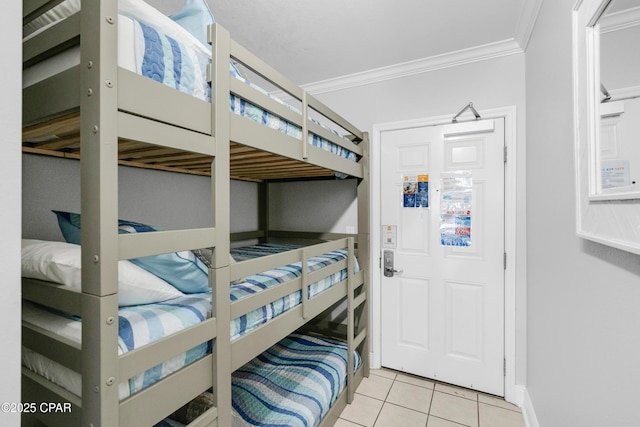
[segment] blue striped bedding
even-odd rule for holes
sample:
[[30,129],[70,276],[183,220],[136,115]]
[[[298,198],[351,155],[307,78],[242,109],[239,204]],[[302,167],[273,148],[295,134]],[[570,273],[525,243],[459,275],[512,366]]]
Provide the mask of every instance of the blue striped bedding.
[[300,248],[300,245],[288,244],[262,243],[259,244],[230,249],[230,253],[234,260],[238,262],[258,258],[267,255],[277,254],[283,252]]
[[[292,334],[232,374],[232,389],[233,409],[243,421],[245,425],[256,426],[268,426],[311,427],[317,426],[328,412],[346,386],[347,378],[348,349],[345,343],[329,339],[297,334]],[[354,352],[354,366],[356,370],[362,364],[359,354]]]
[[[136,60],[136,70],[139,74],[178,90],[206,101],[211,102],[211,87],[207,81],[206,74],[207,67],[210,62],[210,56],[205,54],[201,51],[186,48],[178,41],[164,34],[160,31],[134,19],[134,45]],[[230,111],[285,134],[298,139],[302,139],[302,128],[287,121],[231,93],[230,98]],[[356,154],[336,144],[330,142],[310,132],[308,138],[308,143],[347,159],[357,161]],[[234,64],[230,62],[230,74],[266,95],[299,113],[301,112],[288,104],[283,103],[263,89],[242,77]],[[317,124],[348,141],[348,139],[314,119],[310,119]]]
[[[118,312],[119,321],[118,354],[121,355],[155,341],[166,336],[180,331],[205,320],[210,309],[210,294],[193,294],[158,303],[120,308]],[[181,354],[119,384],[119,395],[121,399],[137,392],[205,355],[211,348],[206,342]],[[69,316],[41,308],[33,303],[23,302],[23,321],[53,332],[79,344],[81,343],[81,319],[76,316]],[[76,395],[81,396],[81,385],[80,374],[69,370],[53,362],[39,362],[41,356],[25,349],[23,353],[23,361],[27,367],[52,380]]]
[[[119,347],[120,353],[128,352],[206,320],[211,307],[211,294],[192,294],[158,303],[136,306],[119,308]],[[195,361],[205,355],[210,349],[208,343],[203,343],[182,354],[160,364],[128,380],[131,394],[139,391],[171,373]]]
[[[243,282],[232,284],[230,296],[232,303],[248,296],[278,285],[284,282],[301,276],[302,272],[301,263],[297,262],[244,278]],[[260,308],[246,314],[233,320],[231,326],[231,340],[236,339],[294,307],[300,304],[302,300],[302,291],[297,291]],[[232,256],[238,261],[292,249],[297,246],[291,245],[262,244],[249,247],[231,250]],[[345,259],[348,255],[346,250],[337,250],[310,258],[308,262],[308,268],[310,272],[316,271],[320,268]],[[347,278],[347,269],[345,268],[309,286],[308,298],[311,298],[335,284]]]

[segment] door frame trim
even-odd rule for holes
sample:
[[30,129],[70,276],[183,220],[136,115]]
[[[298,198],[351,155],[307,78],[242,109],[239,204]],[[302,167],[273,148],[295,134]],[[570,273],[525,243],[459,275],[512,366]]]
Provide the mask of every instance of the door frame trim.
[[[524,179],[518,180],[517,165],[519,160],[517,151],[516,112],[515,106],[478,111],[483,119],[505,118],[505,144],[508,155],[505,170],[505,249],[508,260],[505,272],[504,307],[505,311],[504,340],[505,373],[504,384],[505,400],[520,406],[523,402],[523,386],[516,383],[516,370],[525,371],[525,354],[519,355],[516,351],[516,334],[519,340],[526,339],[526,305],[517,300],[516,289],[520,292],[527,292],[523,279],[518,287],[518,279],[526,277],[525,254],[526,247],[524,238],[516,236],[526,236],[526,222],[517,216],[518,200],[517,193],[524,197],[525,186]],[[370,359],[372,368],[381,368],[381,287],[380,268],[375,268],[376,262],[381,256],[380,179],[381,173],[381,132],[419,127],[449,124],[454,113],[449,115],[377,124],[373,126],[370,150],[370,160],[371,196],[370,204],[371,222],[371,254],[370,300],[371,313],[370,332],[371,352]]]

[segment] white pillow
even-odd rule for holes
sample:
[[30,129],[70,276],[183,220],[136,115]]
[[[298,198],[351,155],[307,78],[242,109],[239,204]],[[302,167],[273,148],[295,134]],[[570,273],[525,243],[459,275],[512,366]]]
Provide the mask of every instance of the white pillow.
[[[64,242],[57,242],[22,239],[22,276],[59,283],[81,291],[81,246]],[[119,285],[118,296],[119,306],[139,305],[163,301],[185,295],[163,280],[128,261],[123,260],[118,262],[118,273]]]

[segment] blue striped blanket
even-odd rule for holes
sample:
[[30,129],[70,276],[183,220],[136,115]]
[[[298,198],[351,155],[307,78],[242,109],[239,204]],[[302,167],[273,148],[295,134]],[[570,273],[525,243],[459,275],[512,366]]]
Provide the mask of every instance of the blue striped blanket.
[[300,248],[300,245],[288,244],[264,243],[253,245],[230,249],[230,253],[234,260],[238,262],[244,261],[261,257],[267,255],[277,254],[283,252]]
[[[302,272],[302,263],[298,262],[246,277],[241,283],[232,284],[230,296],[232,303],[248,296],[301,276]],[[302,291],[298,291],[235,319],[231,325],[231,340],[235,339],[253,330],[290,309],[300,304],[302,300]],[[232,250],[231,253],[235,260],[243,260],[272,253],[276,253],[295,248],[291,245],[264,244]],[[345,259],[348,255],[346,250],[337,250],[310,258],[308,262],[308,271],[313,272],[320,268]],[[347,269],[345,268],[309,286],[308,298],[311,298],[335,284],[347,278]]]
[[134,20],[134,44],[137,73],[175,89],[203,100],[210,101],[211,97],[211,88],[207,81],[207,69],[210,59],[204,52],[194,49],[190,49],[175,39],[141,22]]
[[[345,343],[333,340],[304,335],[293,334],[284,339],[232,374],[232,394],[234,411],[243,419],[245,424],[253,426],[312,427],[317,426],[330,409],[346,386],[347,378],[348,349]],[[359,353],[354,352],[354,365],[356,369],[361,365]]]
[[[138,306],[125,307],[119,308],[119,352],[123,354],[206,320],[211,304],[211,294],[192,294],[162,302]],[[197,346],[134,377],[129,380],[129,390],[131,394],[141,390],[173,372],[195,361],[205,355],[210,348],[207,342]]]
[[[158,303],[126,307],[121,307],[118,311],[118,356],[204,321],[207,317],[211,306],[211,294],[191,294]],[[132,394],[137,392],[202,357],[211,349],[209,343],[204,343],[128,379],[124,378],[119,385],[119,397],[123,399]],[[64,337],[81,345],[82,326],[80,317],[73,316],[43,308],[35,304],[23,301],[22,312],[24,321]],[[23,352],[23,362],[31,369],[55,382],[76,395],[81,396],[81,385],[80,374],[66,369],[54,362],[41,363],[34,359],[24,360],[25,356],[34,352]]]
[[[156,29],[134,19],[134,45],[136,60],[136,69],[137,73],[185,93],[206,101],[211,102],[211,87],[207,79],[207,68],[211,60],[210,56],[202,51],[187,48],[180,42]],[[230,111],[241,116],[298,139],[302,138],[302,128],[287,121],[231,93],[230,98]],[[357,161],[356,154],[336,144],[330,142],[310,132],[308,138],[308,143],[353,161]],[[257,85],[242,77],[239,71],[234,64],[230,62],[230,74],[276,101],[299,113],[297,109],[281,101]],[[336,131],[311,118],[312,121],[342,138],[347,139]]]

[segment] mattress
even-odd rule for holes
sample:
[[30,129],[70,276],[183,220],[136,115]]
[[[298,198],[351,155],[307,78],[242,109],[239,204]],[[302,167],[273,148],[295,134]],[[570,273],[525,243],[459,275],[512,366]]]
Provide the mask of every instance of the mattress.
[[[119,0],[118,41],[118,62],[119,66],[206,101],[211,102],[211,88],[206,76],[207,65],[211,62],[210,50],[170,19],[140,0]],[[230,98],[230,111],[241,116],[298,139],[302,139],[302,128],[287,121],[231,93]],[[24,70],[23,75],[23,87],[27,87],[44,79],[80,63],[80,48],[77,46]],[[52,18],[42,23],[44,26],[27,35],[25,39],[32,37],[59,21],[80,10],[79,0],[67,0],[57,7],[58,11]],[[308,143],[352,161],[357,161],[357,154],[309,132]],[[243,76],[234,65],[230,62],[230,74],[301,115],[300,110],[281,101]],[[314,119],[309,119],[338,136],[348,141],[344,136]]]
[[[128,307],[120,307],[119,312],[119,323],[118,354],[121,355],[206,320],[210,307],[210,294],[193,294],[159,303]],[[119,398],[123,399],[204,356],[209,349],[208,344],[204,343],[192,349],[152,368],[147,371],[119,384]],[[82,327],[80,318],[52,312],[24,300],[22,311],[23,322],[45,329],[79,344],[81,343]],[[80,374],[28,349],[23,347],[23,364],[28,368],[76,395],[81,396],[81,378]]]
[[[301,303],[302,299],[302,291],[297,291],[233,320],[231,326],[231,340],[236,339],[250,332]],[[240,283],[231,284],[231,302],[237,301],[264,290],[301,276],[302,272],[301,262],[297,262],[244,278]],[[281,252],[299,247],[294,245],[262,244],[230,250],[233,258],[239,261]],[[347,259],[348,255],[347,250],[336,250],[317,256],[311,257],[307,262],[309,273],[331,264]],[[325,290],[347,278],[347,269],[345,268],[309,286],[307,297],[310,299]],[[357,262],[356,263],[356,271],[358,271]]]
[[[270,426],[313,427],[318,425],[341,394],[347,383],[348,350],[346,343],[329,339],[306,335],[292,334],[281,341],[233,373],[232,378],[232,403],[235,414],[234,425],[259,426]],[[358,353],[354,351],[354,370],[360,366],[361,359]]]

